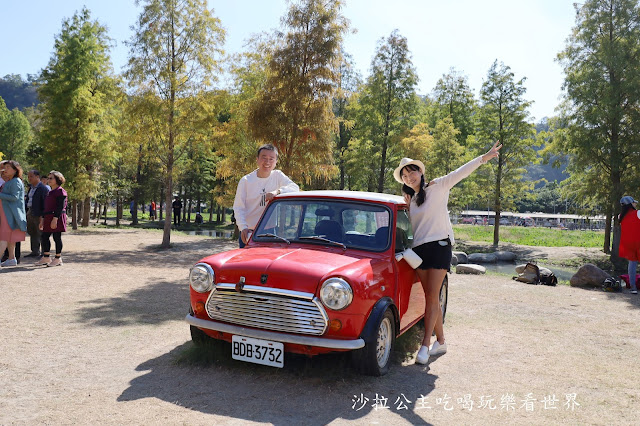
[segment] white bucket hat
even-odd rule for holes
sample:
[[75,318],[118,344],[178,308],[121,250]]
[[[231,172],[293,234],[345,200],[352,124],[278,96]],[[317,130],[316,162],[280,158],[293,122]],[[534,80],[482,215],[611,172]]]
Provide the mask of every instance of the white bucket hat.
[[420,169],[424,176],[425,171],[425,167],[423,163],[418,160],[414,160],[410,158],[404,158],[400,161],[400,165],[395,169],[393,174],[396,181],[402,184],[404,183],[401,177],[401,172],[403,168],[409,165],[417,165]]

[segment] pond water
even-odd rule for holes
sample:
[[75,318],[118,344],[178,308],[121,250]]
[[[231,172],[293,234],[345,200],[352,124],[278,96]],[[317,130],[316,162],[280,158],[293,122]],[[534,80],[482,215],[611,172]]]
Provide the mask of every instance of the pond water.
[[[487,271],[495,272],[503,274],[509,274],[516,277],[515,267],[520,263],[499,262],[494,264],[490,263],[481,264],[486,268]],[[547,266],[543,264],[537,264],[541,267],[545,267],[553,272],[559,280],[564,281],[568,281],[574,275],[578,268],[574,269],[564,268],[556,266]]]
[[202,229],[200,230],[182,231],[189,235],[201,235],[210,237],[215,238],[233,238],[233,230],[218,230]]

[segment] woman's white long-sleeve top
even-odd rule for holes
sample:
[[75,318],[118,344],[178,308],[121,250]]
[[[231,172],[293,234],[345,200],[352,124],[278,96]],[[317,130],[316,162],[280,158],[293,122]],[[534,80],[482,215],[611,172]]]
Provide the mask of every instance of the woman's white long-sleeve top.
[[443,240],[449,238],[452,245],[455,242],[451,222],[449,217],[448,204],[450,189],[463,179],[470,175],[474,171],[483,163],[481,155],[450,173],[445,176],[434,179],[425,189],[426,196],[423,204],[419,206],[416,203],[416,196],[412,197],[410,208],[410,218],[412,226],[413,236],[413,247],[426,243],[434,241]]

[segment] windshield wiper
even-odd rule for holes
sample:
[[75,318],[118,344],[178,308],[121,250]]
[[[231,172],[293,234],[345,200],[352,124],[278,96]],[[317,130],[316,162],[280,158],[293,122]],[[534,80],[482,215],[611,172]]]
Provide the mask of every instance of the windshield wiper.
[[265,234],[256,235],[256,237],[270,237],[279,239],[285,242],[289,245],[291,244],[291,242],[285,238],[281,236],[275,235],[277,234],[267,233],[263,233]]
[[308,239],[321,241],[329,243],[340,246],[341,247],[345,250],[347,248],[345,244],[335,241],[323,237],[317,236],[302,236],[304,237],[299,237],[299,239]]

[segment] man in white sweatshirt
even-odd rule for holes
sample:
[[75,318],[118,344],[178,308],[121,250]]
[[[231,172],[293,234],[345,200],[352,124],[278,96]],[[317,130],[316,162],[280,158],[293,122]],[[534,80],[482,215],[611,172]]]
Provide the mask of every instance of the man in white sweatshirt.
[[240,249],[248,242],[249,235],[256,225],[268,203],[276,196],[282,193],[299,191],[299,186],[279,170],[275,170],[278,157],[277,147],[267,144],[260,147],[257,154],[257,169],[241,178],[237,188],[233,208],[237,226],[241,232],[239,242]]

